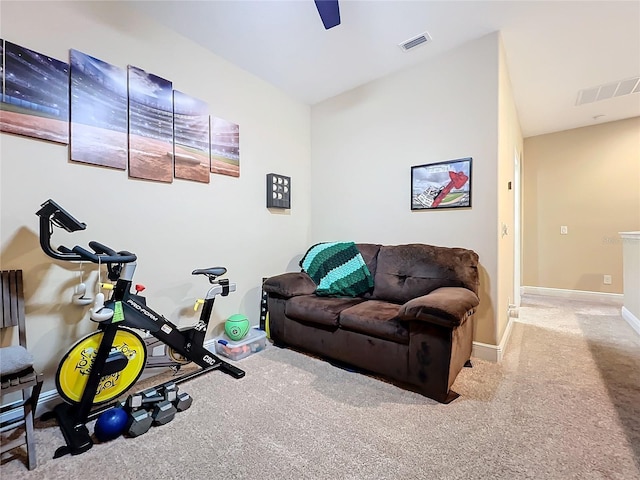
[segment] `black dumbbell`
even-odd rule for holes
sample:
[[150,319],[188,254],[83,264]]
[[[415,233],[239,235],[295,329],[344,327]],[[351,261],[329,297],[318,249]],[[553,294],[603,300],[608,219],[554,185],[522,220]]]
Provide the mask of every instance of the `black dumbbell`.
[[175,382],[168,382],[161,385],[159,389],[165,400],[173,403],[176,399],[178,394],[178,387]]
[[193,399],[188,393],[184,392],[177,393],[177,397],[174,401],[174,405],[177,411],[181,412],[187,409],[192,405]]
[[151,388],[129,396],[125,405],[129,413],[129,424],[126,432],[131,436],[138,436],[147,432],[151,425],[163,425],[173,420],[177,411],[183,411],[189,408],[193,401],[189,394],[182,392],[178,393],[178,386],[173,382],[168,382],[155,388]]
[[147,410],[143,409],[133,411],[129,411],[129,418],[127,423],[127,427],[125,432],[128,436],[132,437],[136,437],[145,433],[149,430],[152,424],[153,420],[152,416]]
[[150,428],[154,420],[152,412],[146,409],[150,407],[155,403],[162,401],[164,398],[155,388],[151,388],[139,393],[129,395],[123,407],[127,410],[129,416],[125,433],[129,436],[134,437],[139,436],[147,432]]
[[175,382],[167,382],[159,387],[159,390],[162,394],[165,400],[172,402],[178,412],[184,411],[190,407],[194,399],[187,393],[183,392],[179,392],[179,388]]
[[141,408],[135,409],[129,407],[130,400],[129,398],[125,401],[120,403],[120,407],[126,411],[128,416],[126,427],[123,433],[127,436],[132,437],[136,437],[147,432],[151,426],[153,420],[150,414],[147,410]]
[[150,405],[165,399],[163,395],[154,388],[150,388],[143,391],[143,392],[130,395],[127,399],[126,404],[127,408],[131,410],[142,408],[148,405]]
[[154,405],[151,414],[153,421],[153,425],[163,425],[173,420],[177,411],[176,407],[170,401],[166,400],[162,400]]
[[177,411],[172,401],[177,397],[178,386],[173,382],[169,382],[154,388],[147,389],[140,394],[131,396],[129,404],[131,408],[141,407],[148,411],[153,425],[163,425],[173,420]]

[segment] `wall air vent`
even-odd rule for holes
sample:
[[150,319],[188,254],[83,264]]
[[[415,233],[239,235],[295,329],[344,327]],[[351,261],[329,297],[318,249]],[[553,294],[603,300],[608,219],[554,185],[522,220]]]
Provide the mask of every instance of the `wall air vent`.
[[426,43],[430,41],[431,39],[430,35],[426,31],[424,33],[410,39],[399,44],[399,47],[404,51],[408,51],[418,46]]
[[576,103],[577,106],[598,101],[640,92],[640,76],[599,86],[586,89],[579,91]]

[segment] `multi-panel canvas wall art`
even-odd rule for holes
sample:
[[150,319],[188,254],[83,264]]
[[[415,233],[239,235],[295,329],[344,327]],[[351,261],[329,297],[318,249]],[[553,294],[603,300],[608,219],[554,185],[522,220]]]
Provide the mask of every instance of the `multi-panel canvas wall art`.
[[7,41],[2,41],[2,57],[4,61],[3,72],[2,98],[0,104],[0,131],[32,137],[64,144],[69,143],[69,68],[68,64]]
[[125,70],[75,50],[70,50],[71,98],[70,160],[120,169],[126,169],[128,145],[127,132],[127,74]]
[[236,177],[240,177],[239,152],[239,126],[223,119],[211,116],[211,172]]
[[208,104],[174,89],[173,95],[174,121],[174,172],[175,178],[187,179],[209,184],[210,178],[209,117]]
[[170,183],[174,177],[204,183],[210,183],[210,173],[239,177],[239,125],[210,115],[207,103],[178,91],[174,91],[172,82],[133,66],[124,69],[71,48],[68,64],[0,38],[0,131],[61,143],[69,146],[69,157],[71,161],[129,171],[129,177]]
[[172,82],[133,66],[128,66],[129,115],[129,176],[131,177],[171,183],[173,179],[173,105]]

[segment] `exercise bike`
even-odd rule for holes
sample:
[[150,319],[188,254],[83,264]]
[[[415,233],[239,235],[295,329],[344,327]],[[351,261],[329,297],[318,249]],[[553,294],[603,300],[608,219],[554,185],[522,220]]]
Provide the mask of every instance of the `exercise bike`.
[[[147,306],[145,297],[139,294],[141,289],[136,285],[136,293],[131,292],[137,257],[133,253],[115,250],[95,241],[88,242],[93,253],[80,246],[69,248],[60,245],[56,250],[50,245],[54,227],[62,228],[68,232],[83,230],[87,227],[49,198],[36,214],[40,217],[40,246],[46,254],[54,259],[75,262],[90,262],[107,267],[109,281],[115,282],[109,299],[105,301],[103,293],[97,294],[90,318],[98,324],[97,330],[75,343],[61,360],[56,375],[56,388],[65,402],[56,406],[53,412],[67,444],[57,449],[54,458],[68,454],[77,455],[90,449],[94,445],[85,423],[106,409],[104,405],[118,398],[135,384],[146,366],[179,365],[190,362],[196,363],[200,368],[194,372],[181,376],[176,383],[216,369],[235,378],[242,378],[245,372],[219,358],[203,346],[205,336],[216,296],[225,296],[236,289],[236,285],[227,279],[218,278],[226,273],[226,267],[217,267],[193,270],[192,275],[205,275],[212,285],[203,300],[200,319],[194,327],[180,328]],[[163,343],[171,360],[167,363],[148,360],[147,349]],[[137,331],[144,331],[153,336],[153,342],[143,340]]]

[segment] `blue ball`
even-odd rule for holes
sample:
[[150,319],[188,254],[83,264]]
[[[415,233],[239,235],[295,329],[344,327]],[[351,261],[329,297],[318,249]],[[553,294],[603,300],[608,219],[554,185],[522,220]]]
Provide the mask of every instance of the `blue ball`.
[[111,408],[101,414],[98,418],[94,427],[94,431],[95,435],[99,441],[104,442],[115,439],[125,431],[128,419],[128,415],[124,409],[120,408]]

